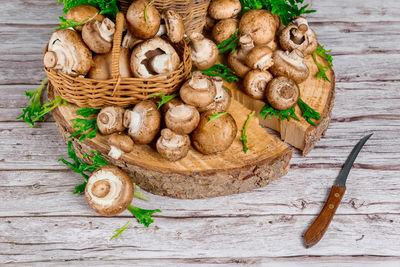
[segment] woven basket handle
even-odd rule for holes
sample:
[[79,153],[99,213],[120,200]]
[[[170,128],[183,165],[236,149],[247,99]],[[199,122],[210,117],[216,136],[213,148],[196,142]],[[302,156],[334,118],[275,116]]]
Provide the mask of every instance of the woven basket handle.
[[120,75],[119,66],[120,51],[122,38],[123,30],[125,22],[125,18],[123,13],[122,12],[118,12],[116,18],[116,29],[114,35],[112,53],[112,78],[114,79],[118,79]]

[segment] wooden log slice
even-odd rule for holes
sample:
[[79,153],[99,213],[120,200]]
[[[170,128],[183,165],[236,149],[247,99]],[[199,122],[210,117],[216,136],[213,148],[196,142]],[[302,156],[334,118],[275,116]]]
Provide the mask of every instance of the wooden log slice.
[[[305,60],[310,72],[308,79],[299,85],[301,97],[308,105],[321,114],[321,121],[315,121],[319,126],[311,126],[301,115],[300,107],[296,106],[296,113],[300,121],[292,119],[289,121],[286,120],[282,121],[275,117],[264,119],[259,116],[260,125],[267,127],[279,132],[283,141],[301,150],[303,155],[307,155],[313,148],[316,142],[324,135],[328,128],[331,117],[331,112],[334,105],[335,81],[334,72],[331,67],[327,73],[330,82],[321,79],[317,79],[316,76],[319,71],[311,56],[307,56]],[[259,114],[261,110],[265,105],[265,102],[251,98],[243,92],[241,84],[232,83],[226,85],[231,91],[234,98],[246,106],[249,110],[254,110]],[[329,66],[328,62],[317,54],[317,60],[325,66]]]
[[[249,152],[244,153],[242,142],[240,141],[241,131],[239,131],[231,147],[226,151],[216,155],[204,155],[191,148],[187,157],[176,162],[170,162],[162,158],[156,151],[153,145],[136,145],[131,153],[123,155],[119,160],[115,160],[107,155],[109,151],[108,138],[98,133],[94,139],[87,139],[80,143],[76,138],[67,139],[73,132],[71,119],[77,118],[76,111],[78,107],[72,104],[58,106],[53,112],[56,123],[64,139],[72,141],[76,152],[79,157],[85,154],[90,154],[90,150],[98,151],[108,162],[120,167],[129,173],[135,183],[145,190],[158,195],[163,195],[178,198],[186,198],[190,199],[220,196],[243,192],[263,186],[287,173],[292,153],[292,149],[278,139],[270,135],[260,126],[257,118],[251,119],[247,132]],[[236,121],[238,129],[242,129],[245,122],[251,111],[233,99],[229,111]],[[54,92],[51,84],[48,89],[49,98],[54,99]]]

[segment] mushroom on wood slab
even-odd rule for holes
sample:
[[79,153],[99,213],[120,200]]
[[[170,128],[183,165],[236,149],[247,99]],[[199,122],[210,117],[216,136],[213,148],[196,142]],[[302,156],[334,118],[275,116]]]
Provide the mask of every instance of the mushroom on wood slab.
[[183,102],[190,105],[197,107],[205,107],[213,102],[217,92],[214,84],[208,76],[204,74],[200,71],[195,71],[190,79],[186,81],[180,90],[180,95]]
[[100,111],[97,117],[97,123],[100,133],[107,135],[125,130],[125,126],[123,124],[123,119],[125,110],[121,107],[115,106],[110,106],[102,109]]
[[110,147],[109,156],[115,159],[119,159],[124,153],[130,153],[134,148],[134,143],[132,139],[127,135],[123,133],[115,133],[110,136],[108,140]]
[[170,161],[176,161],[185,157],[188,153],[190,145],[190,139],[188,135],[180,135],[174,132],[167,128],[161,131],[161,135],[157,141],[156,146],[157,150],[162,157]]
[[269,104],[276,109],[281,110],[286,110],[291,108],[296,105],[300,95],[300,91],[296,83],[292,80],[283,76],[274,78],[270,83],[269,81],[268,87],[265,93],[267,99]]

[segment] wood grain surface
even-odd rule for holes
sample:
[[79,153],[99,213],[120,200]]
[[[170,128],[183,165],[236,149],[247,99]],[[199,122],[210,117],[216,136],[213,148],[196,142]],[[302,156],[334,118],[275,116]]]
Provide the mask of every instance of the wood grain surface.
[[[21,266],[125,266],[246,265],[271,266],[400,266],[400,118],[400,47],[400,8],[397,0],[380,1],[370,0],[314,0],[311,7],[319,11],[310,15],[311,24],[318,34],[320,43],[333,50],[336,79],[336,97],[330,126],[325,136],[305,158],[295,151],[289,174],[265,187],[241,194],[210,199],[192,200],[180,200],[148,194],[150,202],[135,200],[134,204],[143,208],[160,208],[163,212],[155,216],[155,222],[148,229],[134,222],[118,240],[109,241],[113,231],[132,219],[128,211],[115,218],[100,218],[88,207],[83,196],[72,195],[73,187],[83,179],[57,161],[59,157],[67,157],[67,148],[52,118],[34,128],[15,120],[27,102],[23,91],[36,89],[45,76],[42,70],[42,51],[52,31],[57,25],[61,8],[52,0],[0,0],[0,240],[0,265]],[[360,138],[370,132],[375,132],[358,157],[347,181],[347,190],[333,220],[324,237],[316,246],[306,250],[301,237],[321,209],[340,168],[351,149]]]

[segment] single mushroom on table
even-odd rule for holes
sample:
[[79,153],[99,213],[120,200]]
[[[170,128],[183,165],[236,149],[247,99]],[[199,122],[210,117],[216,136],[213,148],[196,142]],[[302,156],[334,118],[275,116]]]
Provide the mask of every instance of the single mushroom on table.
[[124,114],[125,110],[121,107],[115,106],[109,106],[104,108],[102,108],[97,117],[97,125],[101,134],[106,135],[107,135],[125,130],[123,123]]
[[223,80],[221,77],[215,76],[216,77],[211,77],[211,81],[212,81],[216,88],[216,95],[213,102],[210,104],[204,107],[198,108],[199,112],[211,111],[214,113],[221,113],[227,111],[230,105],[231,101],[231,97],[227,91],[223,88]]
[[[96,7],[89,5],[81,5],[70,8],[66,14],[66,19],[68,20],[72,20],[79,23],[82,23],[90,19],[92,19],[96,20],[100,22],[104,20],[104,17]],[[77,31],[81,32],[83,27],[83,25],[79,25],[79,26],[72,27]]]
[[195,32],[191,34],[189,38],[190,38],[191,42],[189,45],[189,49],[190,49],[193,66],[200,70],[205,70],[215,65],[218,59],[219,51],[217,46],[212,40],[205,38],[203,34]]
[[298,84],[304,82],[308,77],[310,72],[304,60],[304,57],[301,51],[297,50],[293,50],[290,54],[288,51],[276,50],[273,55],[274,65],[270,69],[271,73],[275,76],[284,76],[289,78],[293,80]]
[[268,84],[273,78],[272,74],[267,71],[256,70],[252,70],[246,75],[244,80],[243,83],[244,90],[246,94],[255,99],[259,100],[264,99]]
[[155,36],[159,29],[161,22],[161,18],[159,13],[153,3],[147,0],[137,0],[132,2],[127,11],[126,16],[126,25],[129,31],[136,37],[140,39],[149,39]]
[[157,37],[145,41],[136,46],[132,52],[130,67],[135,77],[140,78],[148,78],[154,75],[166,73],[171,72],[175,70],[179,67],[180,61],[179,56],[174,48],[168,42],[161,38]]
[[157,141],[156,146],[158,153],[164,158],[170,161],[176,161],[185,157],[188,153],[190,145],[190,137],[187,135],[183,135],[177,134],[170,130],[171,129],[166,128],[161,131],[161,135]]
[[234,35],[235,32],[238,28],[239,22],[237,19],[233,18],[227,18],[229,19],[225,19],[221,20],[213,27],[212,34],[211,34],[214,40],[218,45]]
[[89,48],[92,51],[98,54],[104,54],[110,52],[112,47],[113,42],[113,38],[115,30],[115,24],[110,19],[106,18],[101,22],[96,20],[92,20],[84,25],[82,31],[82,38],[85,43]]
[[190,105],[194,106],[198,108],[207,106],[213,102],[217,92],[215,86],[209,77],[200,71],[194,71],[191,78],[184,83],[180,90],[180,96],[183,102]]
[[85,189],[85,196],[90,207],[102,216],[113,216],[118,214],[125,210],[132,202],[134,194],[134,187],[131,179],[127,173],[115,166],[107,165],[99,169],[92,173],[87,182]]
[[249,67],[253,69],[257,69],[265,71],[269,69],[274,63],[273,58],[272,60],[273,52],[270,47],[269,48],[266,44],[261,46],[257,46],[252,49],[247,55],[246,59],[246,63]]
[[254,42],[255,45],[262,45],[267,44],[274,40],[277,28],[276,21],[273,14],[268,11],[264,9],[254,9],[244,13],[239,23],[239,33],[242,35],[249,34]]
[[182,18],[178,13],[171,9],[163,10],[162,17],[165,23],[166,31],[168,37],[171,42],[176,43],[177,43],[183,40],[184,36],[185,29],[184,24]]
[[136,144],[149,144],[155,137],[158,133],[160,128],[161,122],[161,115],[156,106],[152,101],[142,101],[135,106],[132,110],[126,110],[124,116],[124,126],[128,129],[128,133]]
[[90,70],[92,62],[92,54],[79,35],[76,31],[69,29],[61,29],[54,32],[51,36],[48,44],[47,51],[44,56],[44,64],[46,68],[52,68],[55,70],[61,71],[71,76],[86,75]]
[[241,9],[241,4],[239,0],[212,0],[209,6],[208,11],[209,16],[213,18],[218,20],[230,18],[234,17],[239,14],[242,8]]
[[198,110],[194,106],[183,104],[172,107],[166,112],[164,120],[167,128],[171,129],[173,131],[178,134],[183,135],[191,133],[198,125],[200,119],[200,115]]
[[210,117],[213,113],[209,110],[208,112],[202,113],[199,125],[193,132],[191,136],[192,143],[195,149],[202,153],[206,155],[222,152],[228,149],[231,145],[236,137],[237,133],[237,126],[235,121],[233,117],[228,113],[225,114],[210,122]]
[[229,54],[228,59],[228,64],[235,72],[238,77],[242,78],[246,77],[245,76],[251,69],[250,67],[245,64],[247,55],[254,47],[254,43],[250,36],[250,35],[247,34],[242,36],[239,39],[239,44],[240,48],[234,51],[236,52]]
[[118,159],[125,153],[130,153],[134,148],[134,143],[132,139],[127,135],[123,133],[114,133],[109,137],[108,142],[109,146],[110,144],[110,150],[108,154],[108,155],[114,159]]
[[269,104],[276,109],[281,110],[286,110],[291,108],[296,105],[300,95],[300,91],[296,83],[292,80],[284,76],[280,76],[273,79],[268,85],[265,95],[267,99]]

